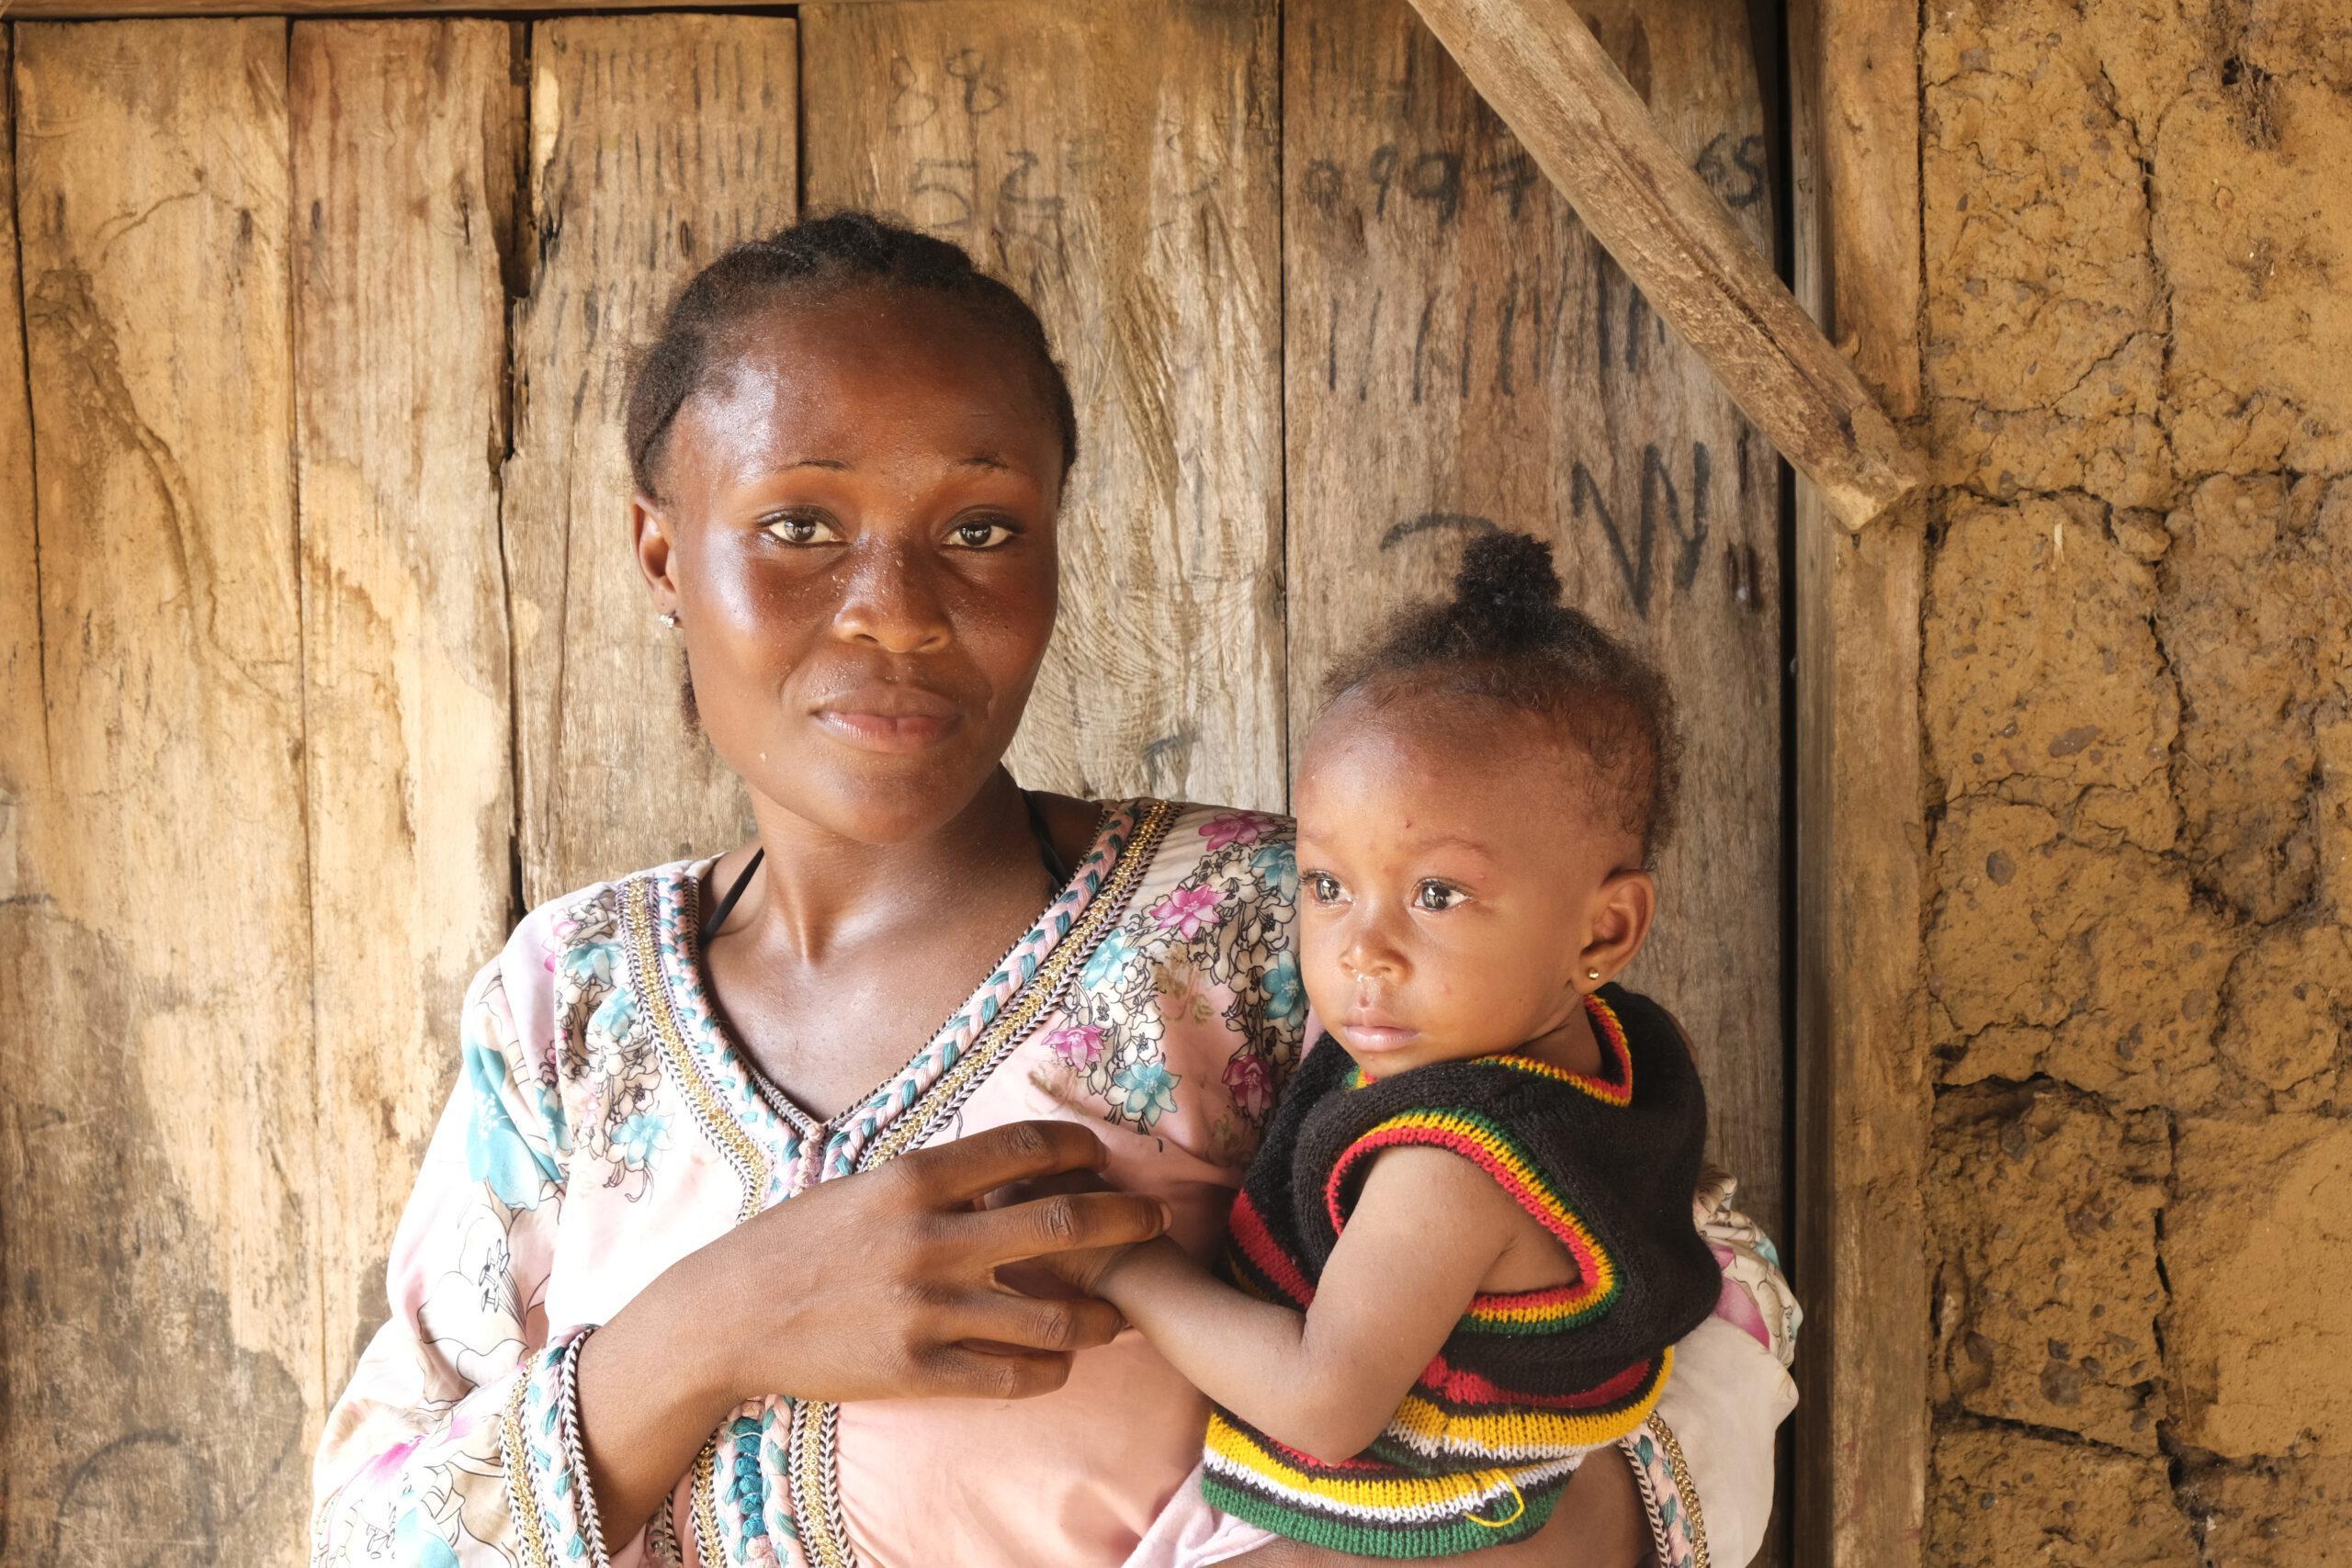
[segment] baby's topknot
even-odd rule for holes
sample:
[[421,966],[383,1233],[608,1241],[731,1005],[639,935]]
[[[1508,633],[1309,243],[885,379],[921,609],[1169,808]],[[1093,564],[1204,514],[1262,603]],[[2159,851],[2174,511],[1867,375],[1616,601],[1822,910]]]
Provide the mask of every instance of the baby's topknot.
[[1651,863],[1668,837],[1679,781],[1680,745],[1670,689],[1646,660],[1565,602],[1550,544],[1524,534],[1498,531],[1473,537],[1463,555],[1451,598],[1408,610],[1388,632],[1346,660],[1325,684],[1331,702],[1361,689],[1381,702],[1425,693],[1495,703],[1549,722],[1590,761],[1595,809],[1637,841],[1644,865]]
[[1453,608],[1465,640],[1486,643],[1494,652],[1517,651],[1556,634],[1563,619],[1562,583],[1554,567],[1551,545],[1526,535],[1498,531],[1476,536],[1468,545],[1455,578]]

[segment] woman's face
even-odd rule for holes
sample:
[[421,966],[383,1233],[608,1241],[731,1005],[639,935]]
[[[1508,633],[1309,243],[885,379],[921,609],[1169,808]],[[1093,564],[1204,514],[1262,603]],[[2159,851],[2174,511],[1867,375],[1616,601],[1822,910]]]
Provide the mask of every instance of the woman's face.
[[971,801],[1011,742],[1055,623],[1061,442],[1033,364],[1012,338],[944,297],[915,290],[855,286],[826,296],[790,298],[737,328],[721,367],[677,412],[658,465],[662,495],[636,500],[638,553],[660,609],[679,613],[700,721],[716,750],[758,795],[805,819],[863,843],[898,842],[949,822]]

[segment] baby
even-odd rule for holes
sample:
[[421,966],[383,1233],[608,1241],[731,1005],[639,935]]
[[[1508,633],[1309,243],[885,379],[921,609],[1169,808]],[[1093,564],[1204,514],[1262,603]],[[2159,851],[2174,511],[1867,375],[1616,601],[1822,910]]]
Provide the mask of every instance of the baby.
[[1307,996],[1326,1030],[1295,1071],[1233,1209],[1226,1283],[1166,1240],[1086,1258],[1074,1281],[1109,1300],[1219,1407],[1208,1427],[1204,1487],[1212,1503],[1269,1532],[1363,1556],[1436,1557],[1524,1538],[1543,1526],[1578,1461],[1644,1421],[1671,1371],[1671,1346],[1712,1310],[1722,1276],[1690,1219],[1705,1123],[1702,1087],[1675,1022],[1654,1002],[1610,983],[1644,945],[1657,899],[1650,865],[1667,826],[1677,767],[1670,699],[1657,673],[1561,600],[1547,546],[1508,533],[1472,542],[1451,602],[1421,608],[1341,671],[1306,745],[1296,788],[1300,947]]

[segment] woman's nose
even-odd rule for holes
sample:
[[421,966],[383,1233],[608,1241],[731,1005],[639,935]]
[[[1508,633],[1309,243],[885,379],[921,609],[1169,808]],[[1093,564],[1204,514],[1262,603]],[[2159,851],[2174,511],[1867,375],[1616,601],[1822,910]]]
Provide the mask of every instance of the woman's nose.
[[872,645],[893,654],[926,653],[944,648],[953,640],[952,624],[925,552],[876,539],[860,547],[851,564],[842,597],[833,619],[835,634],[846,640]]

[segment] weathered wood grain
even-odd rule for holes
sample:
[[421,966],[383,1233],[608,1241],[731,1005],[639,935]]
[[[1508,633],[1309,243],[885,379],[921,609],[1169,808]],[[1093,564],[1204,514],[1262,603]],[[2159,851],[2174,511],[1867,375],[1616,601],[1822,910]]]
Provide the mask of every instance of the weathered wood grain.
[[[1924,823],[1918,682],[1925,506],[1916,497],[1861,536],[1849,537],[1826,516],[1822,496],[1801,479],[1796,524],[1796,936],[1798,1209],[1792,1266],[1809,1315],[1797,1370],[1803,1399],[1794,1466],[1795,1561],[1832,1568],[1893,1568],[1921,1562],[1928,1455],[1931,1289],[1919,1192],[1931,1109],[1921,1016]],[[1883,0],[1795,0],[1789,17],[1796,294],[1841,343],[1850,344],[1859,373],[1899,422],[1920,412],[1917,11]]]
[[[1718,1156],[1740,1174],[1752,1212],[1770,1224],[1781,1212],[1780,511],[1773,458],[1693,354],[1675,341],[1401,0],[1294,0],[1285,9],[1286,317],[1291,692],[1295,734],[1340,649],[1377,628],[1386,605],[1444,590],[1466,536],[1497,525],[1550,537],[1572,601],[1652,654],[1674,681],[1690,745],[1679,836],[1661,865],[1663,915],[1632,982],[1663,998],[1691,1030],[1707,1078]],[[1600,12],[1602,34],[1648,92],[1662,131],[1734,207],[1748,243],[1769,243],[1770,188],[1744,11],[1735,0],[1659,10],[1620,5]]]
[[505,294],[501,254],[511,243],[522,121],[509,23],[420,21],[297,23],[291,39],[298,512],[301,540],[311,941],[321,1161],[313,1191],[334,1222],[321,1230],[317,1259],[331,1390],[345,1382],[360,1338],[384,1316],[381,1260],[457,1061],[454,1021],[467,979],[502,944],[511,919],[512,711],[496,479],[505,440]]
[[1677,332],[1700,353],[1756,425],[1817,486],[1831,513],[1858,529],[1917,486],[1924,470],[1841,356],[1807,318],[1772,271],[1770,250],[1747,243],[1703,182],[1687,168],[1574,9],[1555,0],[1412,0],[1421,16],[1598,237]]
[[621,436],[630,360],[650,339],[675,288],[732,242],[774,231],[795,216],[797,185],[795,23],[783,17],[642,17],[544,21],[533,28],[527,256],[535,270],[515,323],[514,453],[505,470],[504,523],[515,656],[522,871],[527,902],[668,859],[727,848],[751,830],[741,786],[682,718],[680,647],[656,620],[629,543],[631,481]]
[[[170,17],[271,15],[297,17],[510,15],[515,17],[621,11],[653,13],[718,12],[743,9],[775,10],[774,0],[10,0],[9,15],[21,19],[90,19]],[[939,3],[935,0],[890,0],[894,3]],[[861,3],[857,0],[834,0],[838,3]]]
[[299,1561],[306,1501],[306,1450],[322,1399],[304,799],[300,606],[291,479],[285,24],[256,20],[17,28],[17,188],[35,447],[47,764],[18,806],[17,886],[0,913],[0,1075],[7,1099],[0,1174],[8,1194],[0,1345],[5,1345],[8,1564]]
[[1080,417],[1081,456],[1061,513],[1062,620],[1011,761],[1023,782],[1090,795],[1137,791],[1274,807],[1285,799],[1281,611],[1280,278],[1274,8],[1270,0],[1158,0],[1113,7],[1074,7],[1044,0],[808,6],[802,11],[810,97],[806,153],[810,207],[874,207],[963,244],[1037,305],[1067,365]]

